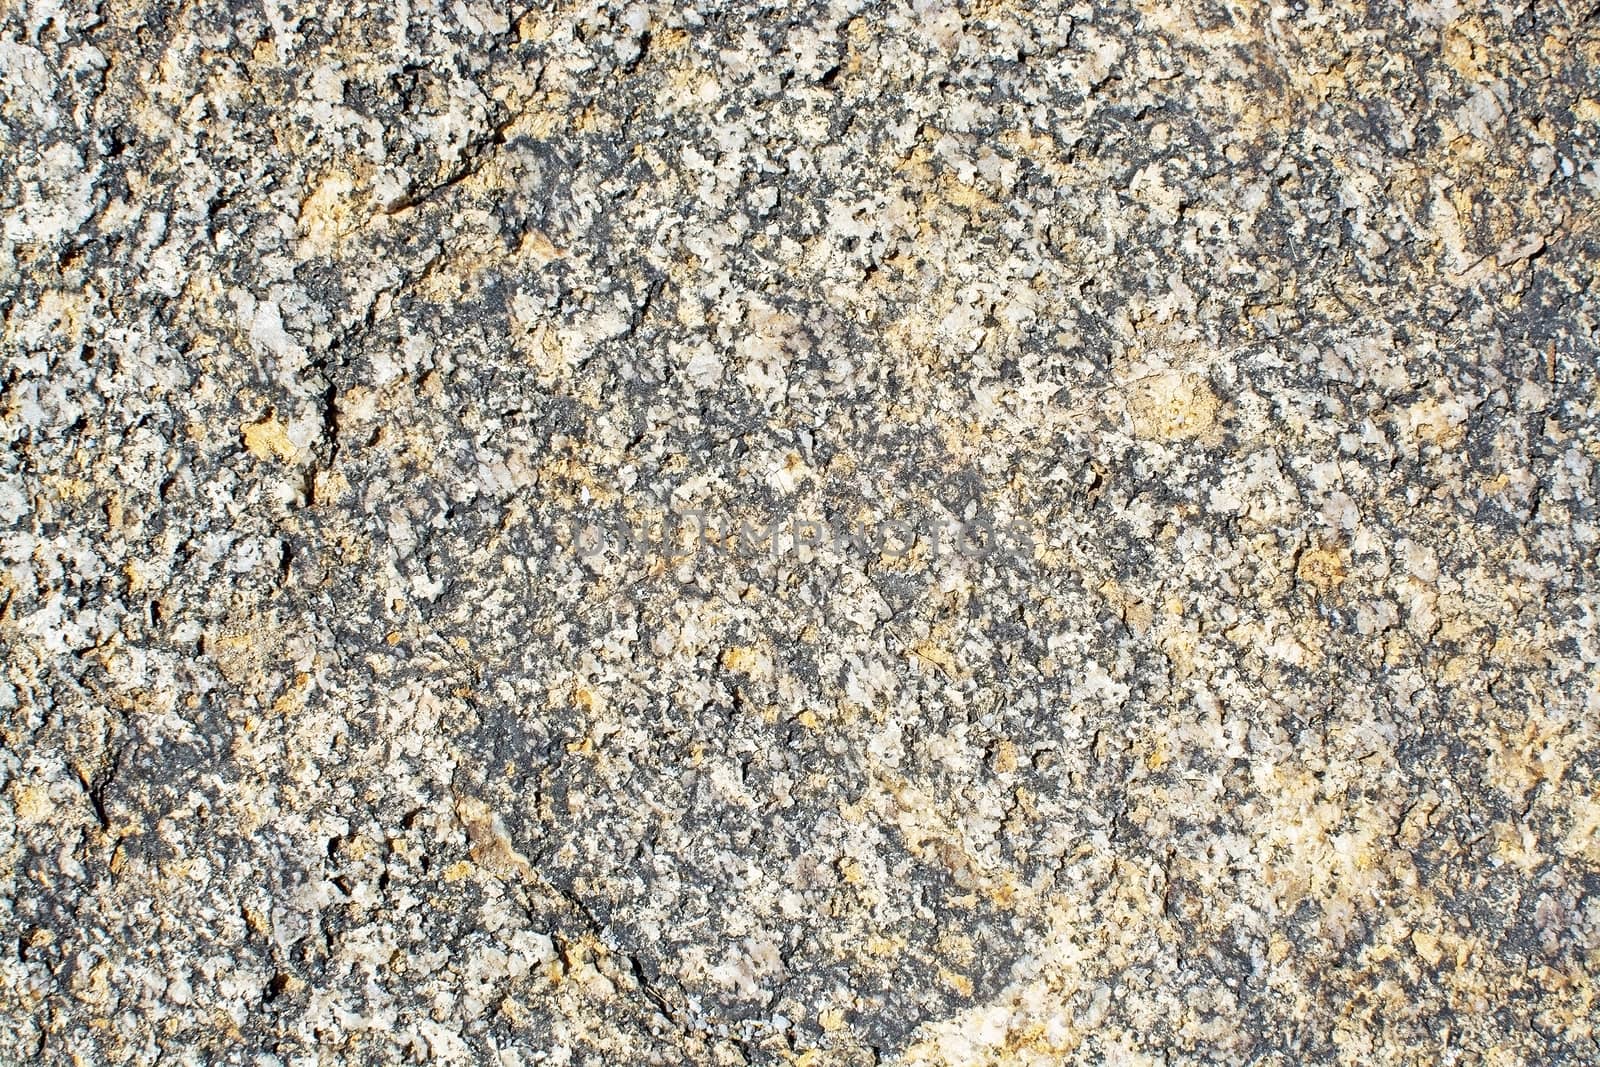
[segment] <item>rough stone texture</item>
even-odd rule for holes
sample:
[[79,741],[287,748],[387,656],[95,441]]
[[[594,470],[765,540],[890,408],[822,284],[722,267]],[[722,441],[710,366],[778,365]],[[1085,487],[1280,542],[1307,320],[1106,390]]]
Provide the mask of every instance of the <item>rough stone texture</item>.
[[[0,6],[0,436],[0,1058],[9,1063],[502,1064],[1588,1063],[1600,1060],[1600,686],[1596,567],[1600,23],[1594,3],[1232,4],[601,5],[523,10],[485,2],[15,0]],[[775,551],[735,535],[795,517],[918,529],[912,550],[781,534]],[[958,518],[1031,530],[1019,551],[940,550],[932,524]],[[672,543],[608,535],[668,523]],[[666,511],[705,513],[706,545]]]

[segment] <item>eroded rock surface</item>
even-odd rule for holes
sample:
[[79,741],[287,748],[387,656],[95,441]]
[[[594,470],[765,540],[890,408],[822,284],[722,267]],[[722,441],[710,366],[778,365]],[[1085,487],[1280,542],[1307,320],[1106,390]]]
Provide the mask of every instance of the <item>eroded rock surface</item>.
[[1596,590],[1600,20],[1580,3],[1522,6],[1249,4],[551,5],[15,2],[0,12],[0,648],[0,1058],[44,1063],[877,1064],[1593,1062],[1600,950],[1600,685]]

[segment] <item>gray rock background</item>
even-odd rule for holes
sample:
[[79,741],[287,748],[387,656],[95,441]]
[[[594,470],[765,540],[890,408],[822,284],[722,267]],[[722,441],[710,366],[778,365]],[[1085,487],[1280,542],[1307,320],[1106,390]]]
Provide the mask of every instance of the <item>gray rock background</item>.
[[[17,1063],[876,1064],[1592,1062],[1600,947],[1596,524],[1600,18],[1584,5],[810,5],[176,4],[11,2],[0,15],[0,648],[0,1058]],[[952,521],[1028,532],[1025,551],[958,550],[936,533]],[[791,520],[919,531],[910,551],[790,530]]]

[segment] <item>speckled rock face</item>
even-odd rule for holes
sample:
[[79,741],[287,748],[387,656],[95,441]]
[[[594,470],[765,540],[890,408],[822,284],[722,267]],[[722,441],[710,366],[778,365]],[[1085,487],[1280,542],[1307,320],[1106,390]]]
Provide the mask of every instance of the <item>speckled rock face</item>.
[[1573,1064],[1600,1060],[1600,605],[1596,594],[1600,429],[1600,21],[1591,4],[1082,4],[580,5],[12,0],[0,8],[0,1053],[3,1063],[596,1065]]

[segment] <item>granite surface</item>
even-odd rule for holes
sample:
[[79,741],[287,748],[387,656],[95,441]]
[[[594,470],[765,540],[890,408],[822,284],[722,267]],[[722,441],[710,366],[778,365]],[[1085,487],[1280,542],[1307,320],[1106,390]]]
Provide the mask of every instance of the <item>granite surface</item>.
[[7,0],[0,19],[0,1062],[17,1064],[954,1065],[1329,1063],[1538,1065],[1600,1063],[1600,605],[1596,588],[1600,434],[1600,9],[1593,3],[1152,3],[497,4],[479,0]]

